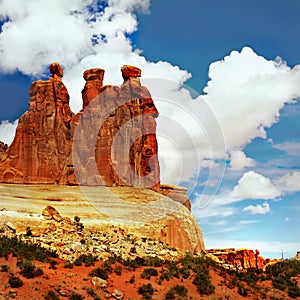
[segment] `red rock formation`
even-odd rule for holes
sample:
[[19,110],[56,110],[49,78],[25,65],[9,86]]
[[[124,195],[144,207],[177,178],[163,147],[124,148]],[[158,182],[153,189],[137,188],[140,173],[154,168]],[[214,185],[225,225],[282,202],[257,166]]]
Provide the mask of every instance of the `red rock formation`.
[[156,126],[155,118],[158,114],[149,91],[141,85],[139,80],[136,76],[140,76],[141,70],[131,66],[124,66],[121,72],[125,81],[120,87],[114,86],[102,86],[102,82],[104,71],[100,69],[93,69],[85,71],[84,76],[86,83],[82,92],[83,98],[83,111],[79,114],[78,125],[75,131],[73,154],[75,172],[80,184],[95,185],[100,184],[108,186],[123,186],[146,187],[159,191],[159,167],[157,155]]
[[148,89],[140,85],[141,70],[132,66],[125,66],[121,69],[124,82],[121,87],[113,86],[103,87],[104,70],[97,68],[85,71],[83,75],[86,83],[82,92],[83,102],[83,110],[75,116],[69,108],[69,96],[67,90],[61,80],[64,72],[58,63],[52,63],[49,67],[51,74],[50,80],[33,82],[30,88],[30,108],[19,120],[15,138],[12,144],[4,154],[0,168],[0,182],[29,183],[48,183],[121,186],[145,187],[159,190],[159,167],[157,155],[156,126],[155,119],[158,114]]
[[180,203],[187,207],[191,212],[191,204],[189,199],[186,193],[187,191],[187,189],[183,187],[171,185],[172,184],[162,184],[161,183],[159,192],[164,195],[168,197],[169,197],[175,201]]
[[56,62],[50,65],[51,77],[46,81],[37,81],[32,83],[29,91],[30,97],[29,106],[29,110],[20,118],[13,143],[4,154],[0,167],[0,181],[12,183],[56,183],[60,182],[63,169],[65,168],[66,160],[70,153],[72,140],[71,125],[73,114],[69,107],[69,96],[66,88],[61,80],[63,73],[61,68]]
[[234,248],[231,248],[227,249],[210,249],[205,252],[210,253],[217,257],[219,260],[230,265],[245,269],[253,268],[258,269],[263,269],[266,265],[266,264],[270,262],[270,259],[264,259],[261,255],[260,257],[260,252],[257,250],[254,251],[249,249],[239,249],[235,250]]
[[0,141],[0,160],[1,160],[5,153],[8,147],[6,143],[5,145],[4,143]]

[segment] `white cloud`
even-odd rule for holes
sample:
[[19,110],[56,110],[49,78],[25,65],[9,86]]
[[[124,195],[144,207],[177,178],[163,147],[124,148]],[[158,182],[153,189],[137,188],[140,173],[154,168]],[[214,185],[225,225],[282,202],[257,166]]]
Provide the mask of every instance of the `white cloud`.
[[299,157],[300,155],[300,143],[292,142],[284,142],[286,143],[277,144],[273,145],[273,147],[280,150],[285,151],[288,155],[295,156]]
[[238,147],[243,147],[256,137],[266,138],[266,133],[264,128],[270,127],[277,122],[280,115],[279,111],[285,104],[294,101],[295,97],[300,95],[300,68],[297,66],[292,69],[279,59],[272,61],[268,61],[264,57],[257,55],[250,47],[244,47],[241,52],[233,51],[221,61],[210,64],[209,75],[210,79],[204,91],[208,94],[204,97],[214,111],[220,123],[224,133],[227,149],[231,150]]
[[280,188],[284,193],[288,193],[299,192],[300,190],[300,173],[299,171],[295,171],[286,174],[279,178],[274,181],[274,182],[278,188]]
[[237,212],[237,208],[234,207],[234,204],[240,201],[240,199],[233,198],[226,194],[220,194],[215,196],[210,202],[206,202],[204,195],[196,193],[196,198],[192,204],[192,211],[196,218],[197,219],[202,221],[208,219],[215,218],[219,219],[229,217],[233,215]]
[[253,171],[248,171],[241,177],[231,193],[230,196],[241,199],[273,199],[281,195],[281,190],[276,187],[269,178],[266,177]]
[[255,165],[255,161],[252,159],[246,156],[244,152],[240,150],[234,150],[230,152],[230,168],[235,171],[239,171],[244,169],[245,168],[250,167],[254,167]]
[[0,125],[0,140],[4,143],[8,145],[10,145],[13,140],[15,134],[16,128],[18,124],[18,120],[15,121],[11,123],[7,121],[2,121]]
[[254,215],[257,214],[265,214],[269,212],[270,212],[270,205],[266,202],[265,202],[261,205],[259,204],[255,206],[251,205],[248,206],[243,209],[243,211],[249,212],[249,213]]

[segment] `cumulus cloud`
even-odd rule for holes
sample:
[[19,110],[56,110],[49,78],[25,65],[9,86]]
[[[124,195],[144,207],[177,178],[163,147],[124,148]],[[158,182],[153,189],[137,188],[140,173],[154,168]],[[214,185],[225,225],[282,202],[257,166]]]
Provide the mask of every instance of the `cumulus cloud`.
[[281,191],[278,187],[274,185],[270,179],[264,176],[253,171],[248,171],[239,179],[237,184],[234,188],[230,195],[230,196],[241,199],[273,199],[281,195]]
[[262,205],[260,204],[253,206],[254,205],[249,205],[242,210],[248,212],[253,215],[258,214],[262,214],[262,215],[267,213],[270,212],[270,207],[269,203],[265,202]]
[[[83,1],[66,0],[63,4],[57,0],[51,3],[46,0],[35,0],[28,2],[17,0],[1,0],[0,9],[3,18],[8,18],[4,24],[0,36],[0,67],[2,71],[11,72],[18,70],[25,74],[39,77],[47,74],[46,66],[53,61],[59,61],[64,68],[65,74],[63,79],[69,91],[71,109],[77,113],[82,107],[81,91],[84,85],[83,71],[90,68],[99,67],[105,69],[104,84],[118,84],[122,83],[120,67],[125,64],[134,65],[142,69],[142,83],[149,88],[161,116],[157,120],[157,132],[162,181],[175,184],[188,181],[192,190],[196,182],[202,160],[206,157],[212,160],[221,157],[225,153],[223,136],[217,121],[208,105],[202,99],[194,102],[188,90],[181,87],[191,75],[186,71],[167,62],[159,61],[155,63],[147,61],[140,51],[134,49],[128,36],[137,30],[137,19],[135,13],[137,9],[146,12],[149,8],[149,0],[110,0],[101,8],[98,1],[87,0]],[[222,177],[222,168],[213,168],[210,179],[215,181],[211,194],[217,189]],[[22,47],[18,44],[22,41]]]
[[252,159],[246,156],[244,152],[240,150],[234,150],[230,152],[230,168],[235,171],[239,171],[242,170],[247,167],[254,167],[255,165],[255,161]]
[[276,179],[274,182],[277,187],[282,190],[283,193],[288,193],[299,192],[300,190],[300,184],[299,186],[300,178],[300,173],[299,171],[295,171],[286,174],[281,177]]
[[206,94],[204,97],[214,111],[224,132],[227,150],[231,150],[238,147],[242,148],[256,137],[266,138],[266,133],[265,128],[270,127],[279,120],[280,111],[286,103],[294,102],[296,97],[300,95],[300,70],[299,66],[292,68],[288,67],[281,59],[277,58],[275,61],[267,60],[263,57],[258,55],[249,47],[244,47],[241,52],[233,51],[221,61],[214,62],[210,65],[209,72],[210,80],[204,90]]

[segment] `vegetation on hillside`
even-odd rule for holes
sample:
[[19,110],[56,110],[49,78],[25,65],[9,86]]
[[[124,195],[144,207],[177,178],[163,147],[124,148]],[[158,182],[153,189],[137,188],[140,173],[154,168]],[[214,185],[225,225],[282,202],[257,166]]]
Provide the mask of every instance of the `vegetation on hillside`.
[[[164,287],[164,282],[170,282],[176,280],[182,284],[174,284],[165,294],[165,299],[189,299],[189,291],[185,284],[186,280],[193,284],[198,292],[199,296],[205,296],[214,295],[216,288],[212,280],[212,276],[219,275],[221,279],[218,285],[234,291],[244,298],[255,299],[282,299],[287,297],[294,298],[300,297],[300,261],[294,260],[285,260],[268,266],[265,271],[255,269],[241,270],[229,269],[206,256],[187,254],[182,258],[175,261],[170,261],[151,256],[123,260],[121,256],[113,255],[105,261],[97,261],[96,257],[90,254],[80,256],[74,263],[66,262],[64,266],[70,268],[76,266],[91,267],[97,265],[89,271],[89,277],[97,277],[107,281],[112,274],[121,275],[123,271],[134,272],[140,269],[140,280],[133,274],[128,284],[134,285],[138,294],[144,299],[154,299],[160,285]],[[49,268],[56,269],[56,265],[60,263],[55,260],[56,253],[48,251],[30,242],[24,242],[16,237],[0,236],[0,256],[8,260],[10,255],[17,258],[16,267],[13,274],[7,265],[0,266],[0,272],[11,274],[7,284],[12,288],[18,289],[24,285],[24,278],[29,279],[43,275],[43,269],[35,265],[35,260],[49,264]],[[58,290],[51,289],[45,292],[45,299],[59,299]],[[86,295],[95,299],[101,299],[93,288],[86,288]],[[86,299],[81,294],[74,291],[69,294],[69,299]],[[231,299],[224,293],[225,299]],[[270,289],[264,282],[269,282]]]

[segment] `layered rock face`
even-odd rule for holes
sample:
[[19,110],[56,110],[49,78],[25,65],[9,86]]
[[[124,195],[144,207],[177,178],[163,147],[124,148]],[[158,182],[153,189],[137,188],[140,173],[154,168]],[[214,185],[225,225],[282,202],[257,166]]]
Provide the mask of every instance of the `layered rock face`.
[[85,86],[82,92],[83,102],[83,110],[75,116],[70,109],[68,92],[61,80],[63,72],[59,64],[53,63],[50,67],[51,76],[49,80],[33,82],[30,88],[30,109],[20,118],[14,141],[7,151],[3,152],[0,167],[0,181],[10,183],[48,183],[94,185],[147,187],[158,191],[160,185],[156,135],[156,125],[155,118],[159,115],[148,90],[140,84],[141,69],[130,66],[124,66],[121,71],[125,82],[120,86],[103,86],[104,69],[91,69],[84,72]]
[[125,82],[120,86],[102,86],[104,70],[100,69],[92,69],[85,72],[84,76],[86,83],[82,92],[83,100],[83,109],[78,116],[78,124],[74,134],[73,160],[76,176],[80,184],[90,185],[123,186],[145,187],[158,190],[160,185],[158,160],[157,155],[156,126],[155,118],[159,115],[148,90],[140,84],[141,69],[130,66],[124,66],[121,71]]
[[234,248],[231,248],[227,249],[216,249],[206,250],[207,253],[211,253],[212,254],[220,260],[221,262],[229,264],[229,265],[244,269],[254,268],[257,269],[263,269],[270,261],[270,259],[264,259],[261,255],[260,257],[260,252],[257,250],[254,251],[250,249],[239,249],[235,250]]
[[[63,237],[69,245],[76,244],[74,238],[67,235],[75,228],[69,226],[77,215],[85,228],[106,234],[104,241],[108,238],[108,232],[111,237],[107,242],[111,248],[118,248],[119,253],[129,252],[132,244],[124,246],[123,242],[128,233],[140,240],[147,238],[152,240],[153,245],[161,243],[180,250],[184,252],[195,252],[199,253],[204,250],[203,236],[196,220],[186,207],[150,189],[128,187],[80,186],[52,185],[42,185],[0,184],[0,226],[9,222],[17,233],[25,233],[29,226],[35,236],[61,228],[67,234]],[[76,238],[78,242],[82,239],[82,235]],[[123,236],[118,236],[121,231],[125,232]],[[113,241],[118,237],[119,242]],[[24,207],[24,199],[26,204]],[[72,248],[74,245],[67,248]]]
[[[82,208],[75,200],[63,214],[71,218],[71,212],[76,210],[80,216],[87,214],[87,221],[95,220],[95,227],[100,226],[99,217],[105,218],[101,228],[104,228],[107,224],[122,227],[137,236],[148,237],[173,247],[192,252],[200,252],[205,250],[201,231],[195,219],[190,212],[190,203],[186,193],[186,189],[170,185],[160,185],[160,176],[156,135],[156,118],[158,113],[148,89],[140,84],[141,69],[131,66],[124,66],[121,70],[124,81],[121,86],[103,86],[104,69],[96,68],[85,71],[83,75],[86,82],[82,92],[83,104],[82,110],[76,116],[69,107],[69,94],[62,81],[63,71],[58,63],[54,63],[49,66],[51,75],[49,80],[32,82],[30,89],[29,110],[20,118],[13,143],[6,149],[5,145],[0,144],[0,183],[18,183],[17,192],[21,189],[21,184],[56,184],[46,187],[42,186],[35,195],[25,196],[27,190],[36,186],[27,186],[17,198],[28,199],[26,205],[36,206],[40,200],[47,209],[43,211],[44,215],[57,221],[61,219],[60,215],[52,209],[51,200],[62,202],[62,208],[67,205],[69,194],[65,191],[58,197],[52,188],[81,189],[91,205]],[[14,185],[4,185],[5,195],[12,193]],[[40,199],[45,189],[48,196]],[[98,209],[91,214],[87,213],[92,208]],[[110,187],[110,193],[106,194],[106,187]],[[20,224],[26,225],[23,216]],[[30,219],[28,225],[35,220]],[[38,214],[42,212],[29,211]],[[76,192],[76,199],[80,195]],[[22,212],[27,210],[22,207]]]
[[70,154],[72,141],[71,124],[74,115],[69,108],[69,96],[66,88],[61,80],[63,73],[61,67],[55,63],[50,66],[51,76],[49,80],[45,81],[37,81],[32,83],[29,91],[30,97],[29,106],[29,110],[20,118],[13,143],[3,154],[0,166],[0,181],[11,183],[56,183],[60,182],[62,173],[66,165],[66,160]]

